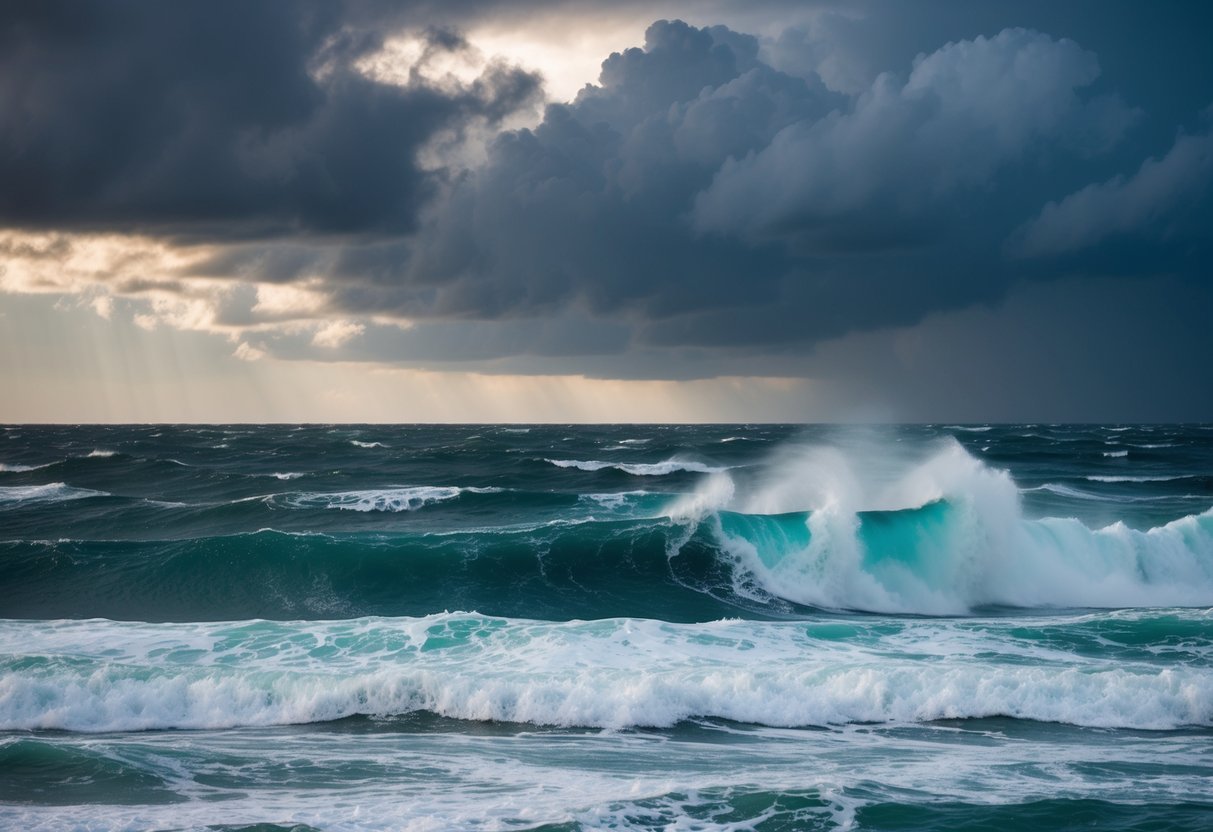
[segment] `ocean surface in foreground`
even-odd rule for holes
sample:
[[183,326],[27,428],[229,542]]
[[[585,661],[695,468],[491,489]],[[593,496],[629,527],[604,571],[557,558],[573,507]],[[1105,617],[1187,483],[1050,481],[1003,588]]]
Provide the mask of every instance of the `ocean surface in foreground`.
[[951,425],[850,428],[818,426],[11,426],[0,429],[0,829],[819,830],[1213,829],[1213,426]]

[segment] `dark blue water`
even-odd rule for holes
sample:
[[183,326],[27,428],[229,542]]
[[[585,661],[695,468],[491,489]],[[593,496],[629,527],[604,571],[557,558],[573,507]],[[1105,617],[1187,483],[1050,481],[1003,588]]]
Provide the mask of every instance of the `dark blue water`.
[[8,426],[0,440],[0,824],[14,828],[163,829],[302,824],[313,829],[664,829],[1209,828],[1213,813],[1213,429],[1209,426],[334,426]]

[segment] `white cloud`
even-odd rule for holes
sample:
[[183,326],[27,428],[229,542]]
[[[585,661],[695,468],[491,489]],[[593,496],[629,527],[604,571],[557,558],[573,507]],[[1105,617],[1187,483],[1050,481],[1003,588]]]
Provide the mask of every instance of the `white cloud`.
[[113,298],[109,295],[98,295],[91,300],[91,305],[95,312],[101,317],[106,320],[111,320],[113,309]]
[[266,353],[264,350],[252,346],[247,342],[241,341],[231,355],[241,360],[250,362],[257,361],[265,357]]
[[331,349],[336,349],[346,344],[354,338],[362,334],[366,330],[364,325],[348,320],[334,320],[325,324],[315,332],[311,342],[314,346]]

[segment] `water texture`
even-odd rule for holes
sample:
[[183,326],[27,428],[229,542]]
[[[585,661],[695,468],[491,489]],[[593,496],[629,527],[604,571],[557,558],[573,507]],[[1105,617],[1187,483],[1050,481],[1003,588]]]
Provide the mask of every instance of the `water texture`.
[[1208,829],[1213,823],[1213,433],[1211,425],[657,426],[238,426],[0,427],[0,827],[18,829],[481,829],[485,830]]

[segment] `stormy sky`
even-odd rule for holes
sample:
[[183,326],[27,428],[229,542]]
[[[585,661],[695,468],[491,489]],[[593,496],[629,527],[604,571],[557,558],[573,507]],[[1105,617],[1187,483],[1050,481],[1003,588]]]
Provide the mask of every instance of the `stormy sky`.
[[0,421],[468,421],[1213,420],[1213,61],[1213,10],[1188,2],[611,2],[157,2],[16,0],[0,7],[0,373],[6,388]]

